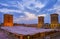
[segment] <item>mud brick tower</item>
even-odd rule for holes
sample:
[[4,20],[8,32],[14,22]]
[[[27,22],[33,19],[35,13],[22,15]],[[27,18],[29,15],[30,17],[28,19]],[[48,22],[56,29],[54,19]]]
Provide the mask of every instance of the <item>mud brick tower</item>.
[[38,24],[37,28],[42,28],[44,24],[44,16],[38,16]]
[[4,14],[4,26],[11,26],[9,27],[13,26],[13,15],[9,14]]
[[51,16],[51,27],[52,29],[57,28],[59,24],[58,15],[59,14],[53,14],[49,15]]

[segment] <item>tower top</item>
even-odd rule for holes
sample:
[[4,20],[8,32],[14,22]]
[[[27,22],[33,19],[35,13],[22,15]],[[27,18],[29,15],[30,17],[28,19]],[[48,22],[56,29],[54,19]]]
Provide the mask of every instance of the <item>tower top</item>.
[[5,14],[3,15],[7,15],[14,16],[12,14]]
[[40,17],[45,17],[43,16],[37,16]]
[[50,14],[53,15],[59,15],[56,13],[52,13],[54,14]]

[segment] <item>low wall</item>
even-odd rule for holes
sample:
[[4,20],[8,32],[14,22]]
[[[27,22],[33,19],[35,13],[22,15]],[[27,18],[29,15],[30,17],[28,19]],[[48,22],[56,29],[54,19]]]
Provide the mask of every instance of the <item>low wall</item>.
[[10,33],[10,35],[14,35],[16,38],[21,39],[37,39],[35,38],[43,39],[47,36],[57,32],[58,31],[50,31],[52,32],[47,32],[39,33],[32,35],[20,35],[22,34],[18,35],[13,33]]

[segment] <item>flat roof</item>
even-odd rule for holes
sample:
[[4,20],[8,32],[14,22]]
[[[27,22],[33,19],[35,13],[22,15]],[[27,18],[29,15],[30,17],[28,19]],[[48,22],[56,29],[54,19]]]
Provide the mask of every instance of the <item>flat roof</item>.
[[1,27],[1,29],[3,29],[9,32],[18,34],[27,35],[33,35],[38,33],[47,32],[54,31],[54,29],[42,29],[30,27],[19,26],[15,26],[13,27]]

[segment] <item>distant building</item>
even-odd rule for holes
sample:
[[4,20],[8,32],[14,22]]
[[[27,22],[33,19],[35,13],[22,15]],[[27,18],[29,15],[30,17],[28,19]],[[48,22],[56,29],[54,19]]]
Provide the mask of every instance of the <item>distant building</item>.
[[4,26],[4,23],[1,23],[1,26]]
[[44,23],[44,24],[43,28],[46,29],[50,29],[51,28],[49,23]]
[[51,28],[55,28],[58,27],[59,23],[58,16],[58,14],[53,14],[49,15],[51,16]]
[[13,15],[8,14],[4,14],[4,26],[13,26]]
[[42,28],[44,24],[44,17],[43,16],[39,16],[38,19],[38,24],[37,28]]

